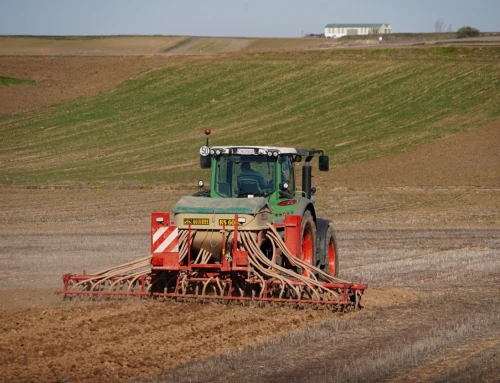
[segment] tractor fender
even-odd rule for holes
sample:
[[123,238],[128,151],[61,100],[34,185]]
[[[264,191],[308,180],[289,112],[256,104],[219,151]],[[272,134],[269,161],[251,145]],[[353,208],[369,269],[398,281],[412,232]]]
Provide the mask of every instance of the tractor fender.
[[296,211],[295,215],[298,215],[302,217],[304,216],[305,211],[309,210],[311,213],[315,222],[316,222],[316,214],[314,206],[310,200],[305,198],[301,199],[300,199],[297,205]]
[[326,238],[329,226],[332,225],[333,227],[333,223],[331,220],[323,219],[316,219],[317,233],[317,256],[316,258],[319,262],[319,266],[325,266],[327,262],[326,257],[326,252],[323,250],[327,248]]

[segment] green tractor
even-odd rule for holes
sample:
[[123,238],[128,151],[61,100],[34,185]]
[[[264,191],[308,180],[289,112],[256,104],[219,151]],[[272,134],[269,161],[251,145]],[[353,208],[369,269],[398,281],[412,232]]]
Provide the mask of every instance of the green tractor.
[[[301,216],[300,238],[294,239],[300,246],[300,251],[294,254],[310,265],[318,267],[331,276],[338,277],[338,267],[337,244],[332,221],[318,218],[314,206],[314,194],[317,190],[311,186],[312,172],[311,159],[319,153],[319,171],[329,171],[329,157],[321,150],[309,150],[285,147],[239,146],[220,146],[209,147],[207,136],[207,145],[200,149],[200,168],[211,168],[210,181],[210,189],[201,190],[194,196],[210,198],[208,205],[218,214],[241,214],[246,205],[269,210],[268,221],[278,225],[283,224],[286,216]],[[186,197],[178,203],[174,209],[179,227],[185,226],[184,218],[200,218],[200,200]],[[302,172],[302,188],[299,187],[295,174],[295,165],[304,161]],[[252,217],[241,216],[240,228],[252,226]],[[268,243],[264,241],[263,250],[267,250]],[[199,186],[203,189],[204,183],[200,180]],[[224,201],[213,201],[216,199],[224,199]],[[211,134],[208,129],[205,134]]]

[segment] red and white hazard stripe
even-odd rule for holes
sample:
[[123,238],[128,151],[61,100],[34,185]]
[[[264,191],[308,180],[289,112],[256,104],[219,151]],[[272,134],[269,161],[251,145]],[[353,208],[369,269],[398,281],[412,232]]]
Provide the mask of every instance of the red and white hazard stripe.
[[161,227],[154,233],[152,238],[153,248],[153,253],[174,252],[179,252],[178,241],[178,230],[176,226],[169,226],[167,227]]

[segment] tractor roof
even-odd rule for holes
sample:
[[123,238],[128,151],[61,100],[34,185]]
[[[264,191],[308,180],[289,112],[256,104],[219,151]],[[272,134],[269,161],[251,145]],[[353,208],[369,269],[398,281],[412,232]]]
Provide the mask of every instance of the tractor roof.
[[[235,154],[265,154],[270,151],[276,151],[280,154],[295,154],[304,156],[307,155],[308,151],[304,149],[293,148],[289,147],[262,146],[261,146],[216,146],[209,148],[215,150],[219,149],[222,152],[226,154],[232,153]],[[249,153],[248,150],[254,150],[254,153]]]

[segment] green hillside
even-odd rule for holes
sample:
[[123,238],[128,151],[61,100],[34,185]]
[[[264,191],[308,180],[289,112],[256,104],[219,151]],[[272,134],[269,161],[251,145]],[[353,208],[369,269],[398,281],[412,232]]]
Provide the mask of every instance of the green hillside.
[[11,116],[0,117],[0,183],[40,183],[118,181],[160,182],[195,180],[202,174],[198,167],[198,149],[204,142],[203,129],[213,129],[212,144],[267,144],[321,148],[331,155],[335,167],[357,163],[407,149],[469,128],[482,126],[500,117],[500,62],[497,49],[475,51],[466,49],[450,51],[444,50],[421,50],[416,54],[354,52],[344,55],[333,52],[278,53],[205,57],[173,57],[170,65],[159,70],[148,71],[108,92],[94,97]]

